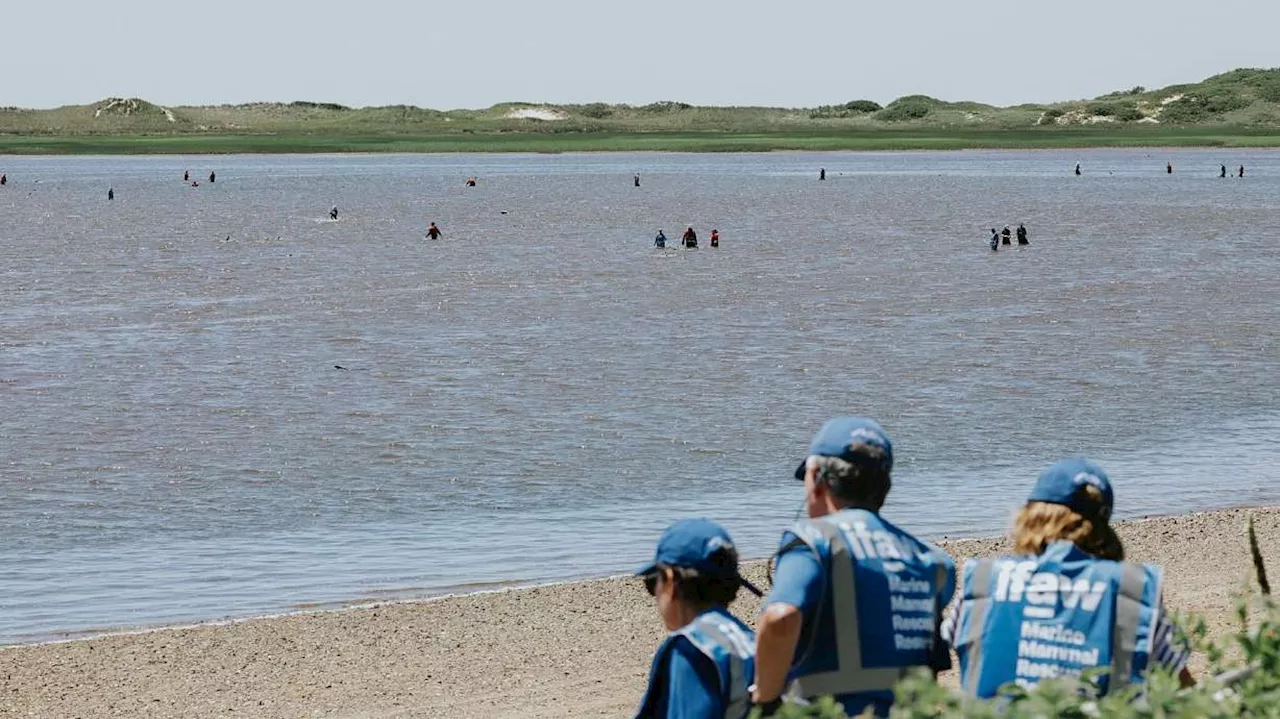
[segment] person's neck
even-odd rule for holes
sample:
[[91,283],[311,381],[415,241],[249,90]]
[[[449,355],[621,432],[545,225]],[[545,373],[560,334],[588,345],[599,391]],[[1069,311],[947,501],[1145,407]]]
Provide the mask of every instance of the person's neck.
[[697,617],[706,612],[718,608],[718,604],[709,602],[697,603],[685,601],[680,603],[679,617],[680,626],[686,626],[696,619]]
[[879,508],[860,503],[849,503],[847,504],[839,504],[834,506],[833,512],[836,511],[852,510],[854,509],[867,511],[874,514],[879,514]]

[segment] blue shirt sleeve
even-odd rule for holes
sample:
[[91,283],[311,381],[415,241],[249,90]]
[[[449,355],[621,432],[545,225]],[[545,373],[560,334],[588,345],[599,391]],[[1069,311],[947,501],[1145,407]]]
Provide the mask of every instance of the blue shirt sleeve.
[[676,641],[670,653],[668,672],[668,691],[665,719],[723,719],[725,709],[720,691],[718,673],[713,663],[687,640],[681,639]]
[[783,547],[789,547],[778,556],[772,588],[762,606],[766,607],[773,603],[785,603],[796,607],[809,618],[813,618],[820,606],[824,590],[824,571],[819,560],[807,546],[791,541],[796,538],[789,532],[783,535]]

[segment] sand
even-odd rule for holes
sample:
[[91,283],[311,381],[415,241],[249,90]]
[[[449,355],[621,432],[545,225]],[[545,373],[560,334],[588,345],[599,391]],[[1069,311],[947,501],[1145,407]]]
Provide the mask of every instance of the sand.
[[[306,614],[112,636],[62,643],[0,649],[0,717],[346,717],[350,718],[455,717],[630,717],[643,688],[650,658],[663,634],[651,600],[634,578],[609,579],[341,611]],[[1243,527],[1248,512],[1255,513],[1261,545],[1271,562],[1273,581],[1280,577],[1280,508],[1223,511],[1128,522],[1119,528],[1131,558],[1161,563],[1167,571],[1166,603],[1173,609],[1202,613],[1217,634],[1231,629],[1232,594],[1242,587],[1250,571]],[[1003,551],[1004,539],[944,541],[955,557],[991,555]],[[755,601],[739,601],[734,608],[742,617],[754,617],[759,607]],[[747,573],[762,582],[763,566],[756,562]]]

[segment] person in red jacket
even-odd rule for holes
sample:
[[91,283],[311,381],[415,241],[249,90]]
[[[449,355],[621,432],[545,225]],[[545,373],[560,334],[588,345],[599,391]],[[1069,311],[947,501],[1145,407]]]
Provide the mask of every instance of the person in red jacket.
[[686,248],[697,248],[697,237],[696,233],[692,227],[688,227],[682,237],[682,246]]

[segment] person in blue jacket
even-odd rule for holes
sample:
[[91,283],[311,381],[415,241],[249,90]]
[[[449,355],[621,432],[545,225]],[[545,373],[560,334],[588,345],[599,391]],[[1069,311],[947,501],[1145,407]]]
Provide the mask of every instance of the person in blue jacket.
[[665,248],[667,239],[663,231],[660,228],[654,240],[654,246],[658,248]]
[[955,564],[946,553],[899,528],[879,515],[890,488],[893,452],[890,440],[878,423],[864,417],[841,417],[827,422],[814,438],[794,477],[804,481],[806,510],[809,517],[783,534],[771,593],[764,602],[757,633],[757,684],[752,697],[766,717],[776,712],[783,701],[805,702],[832,695],[851,718],[870,708],[878,717],[887,715],[894,701],[893,686],[913,668],[935,672],[950,668],[949,652],[939,636],[942,613],[955,588]]
[[1157,566],[1124,562],[1124,547],[1109,524],[1115,498],[1110,480],[1099,466],[1082,458],[1062,460],[1043,471],[1015,522],[1012,538],[1016,556],[969,561],[964,568],[961,600],[942,631],[955,646],[960,666],[961,687],[971,695],[987,698],[996,696],[1001,686],[1011,682],[1028,689],[1046,678],[1078,676],[1096,667],[1104,670],[1096,682],[1097,693],[1105,694],[1143,681],[1149,669],[1159,666],[1178,676],[1185,687],[1194,682],[1186,667],[1189,651],[1184,638],[1169,620],[1161,602],[1162,572]]
[[758,595],[762,593],[738,574],[738,553],[728,533],[716,523],[705,519],[689,519],[676,522],[661,535],[653,561],[637,572],[655,601],[665,627],[671,632],[654,655],[647,688],[636,717],[640,719],[743,719],[751,708],[748,688],[754,680],[754,635],[746,625],[727,611],[741,586]]

